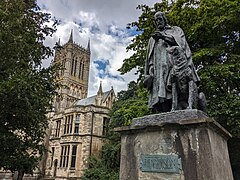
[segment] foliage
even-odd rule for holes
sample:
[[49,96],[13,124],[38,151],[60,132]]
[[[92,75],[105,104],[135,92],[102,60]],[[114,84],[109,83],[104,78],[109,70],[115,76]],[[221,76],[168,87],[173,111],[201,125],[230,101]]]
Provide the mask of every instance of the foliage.
[[119,92],[117,100],[114,104],[110,114],[111,120],[109,127],[109,133],[106,142],[103,147],[102,152],[102,157],[100,158],[94,157],[90,157],[89,162],[89,167],[84,173],[83,180],[93,180],[97,179],[102,180],[115,180],[119,179],[120,154],[120,135],[112,130],[117,126],[129,125],[132,119],[141,116],[145,115],[150,113],[147,107],[147,96],[146,91],[138,87],[137,82],[131,81],[128,86],[128,90]]
[[86,171],[85,169],[84,176],[80,179],[85,180],[97,180],[95,179],[102,180],[115,180],[119,179],[118,174],[118,172],[112,171],[113,170],[107,168],[101,159],[92,156],[89,160],[89,167]]
[[176,25],[181,27],[185,32],[187,40],[192,51],[194,63],[199,71],[198,72],[201,78],[201,90],[206,94],[208,101],[208,114],[216,118],[218,121],[235,135],[239,135],[240,131],[240,124],[239,120],[240,114],[240,74],[239,63],[240,59],[239,38],[240,20],[238,17],[240,14],[240,7],[238,1],[228,0],[214,0],[210,1],[204,0],[199,1],[197,0],[179,0],[170,2],[165,0],[160,3],[156,3],[152,8],[145,5],[139,5],[137,8],[143,11],[137,22],[129,23],[128,28],[134,27],[143,32],[134,38],[132,42],[126,49],[136,51],[130,58],[124,60],[124,62],[120,70],[122,74],[127,72],[134,68],[138,68],[139,77],[142,81],[143,69],[145,59],[147,42],[155,28],[153,16],[157,10],[164,11],[168,19],[170,25]]
[[133,39],[131,44],[127,47],[127,51],[132,50],[134,51],[134,54],[130,57],[124,60],[124,62],[122,66],[119,70],[122,74],[126,73],[130,71],[134,68],[137,68],[137,73],[139,73],[141,80],[143,73],[143,68],[145,63],[146,51],[147,44],[151,34],[155,30],[154,21],[154,15],[157,10],[165,11],[165,10],[169,9],[168,1],[167,0],[163,0],[162,3],[156,3],[153,8],[148,7],[150,6],[144,5],[138,5],[137,8],[138,9],[142,10],[142,13],[139,18],[138,21],[134,22],[128,24],[127,28],[129,29],[132,27],[136,28],[138,32],[139,30],[141,33],[134,38]]
[[118,97],[118,99],[114,105],[112,110],[110,114],[113,126],[118,127],[116,126],[130,125],[132,119],[138,117],[150,114],[150,112],[147,106],[147,98],[148,96],[146,90],[143,89],[139,87],[138,86],[136,82],[133,81],[129,83],[127,91],[123,91],[119,92]]
[[111,129],[105,144],[104,145],[102,149],[102,157],[91,156],[89,159],[88,164],[89,162],[89,168],[85,170],[84,175],[81,180],[97,180],[95,179],[104,180],[115,180],[119,179],[120,156],[120,136]]
[[[137,30],[142,32],[135,37],[127,48],[127,50],[133,50],[134,54],[129,58],[125,59],[123,64],[120,70],[122,74],[126,73],[136,67],[139,74],[139,80],[143,80],[143,70],[148,40],[155,29],[153,14],[158,11],[164,11],[167,17],[170,25],[176,25],[180,27],[184,30],[187,40],[192,51],[192,56],[194,63],[198,70],[201,80],[200,90],[204,92],[208,101],[208,114],[213,117],[232,133],[236,137],[240,137],[240,62],[240,43],[239,39],[240,19],[238,18],[240,14],[240,8],[238,0],[188,0],[171,0],[173,1],[164,0],[160,3],[156,3],[153,8],[146,5],[140,5],[136,8],[142,11],[138,21],[128,24],[128,28],[137,28]],[[236,159],[234,153],[232,160]],[[239,164],[239,161],[231,164]],[[233,145],[229,147],[235,147]],[[229,149],[231,155],[231,149]],[[234,169],[240,169],[238,167]]]
[[53,66],[46,68],[42,68],[42,59],[46,59],[52,55],[52,50],[48,47],[44,46],[43,42],[47,36],[55,32],[55,28],[46,26],[50,19],[49,14],[42,13],[34,0],[4,0],[0,2],[0,37],[1,41],[0,46],[0,160],[0,166],[7,170],[18,171],[23,175],[25,173],[32,173],[33,169],[37,166],[39,160],[44,151],[44,146],[43,142],[45,135],[45,131],[48,125],[46,117],[47,110],[51,108],[51,101],[55,94],[55,90],[58,84],[54,80],[57,67]]

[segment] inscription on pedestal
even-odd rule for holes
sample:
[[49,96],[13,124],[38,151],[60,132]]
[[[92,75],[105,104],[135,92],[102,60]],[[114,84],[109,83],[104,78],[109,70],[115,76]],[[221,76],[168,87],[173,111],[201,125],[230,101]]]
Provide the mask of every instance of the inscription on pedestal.
[[156,172],[165,173],[163,172],[170,173],[179,173],[179,172],[182,168],[181,163],[181,159],[177,157],[179,156],[177,155],[141,155],[140,158],[140,168],[142,172]]

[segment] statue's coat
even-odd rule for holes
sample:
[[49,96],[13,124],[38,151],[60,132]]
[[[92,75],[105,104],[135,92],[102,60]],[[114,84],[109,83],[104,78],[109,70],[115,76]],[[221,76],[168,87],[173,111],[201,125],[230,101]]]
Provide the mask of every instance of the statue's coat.
[[[152,75],[153,79],[152,89],[150,91],[148,106],[151,108],[160,101],[161,103],[168,99],[172,99],[171,89],[167,89],[167,83],[171,69],[173,65],[171,59],[171,55],[167,52],[167,48],[170,47],[168,43],[161,39],[160,38],[157,42],[152,36],[149,40],[145,65],[145,77]],[[165,34],[165,35],[173,37],[178,46],[182,48],[185,53],[187,60],[188,65],[191,69],[193,74],[193,81],[196,82],[200,81],[192,62],[191,52],[185,37],[184,33],[180,27],[175,26],[171,27],[172,26],[167,25],[161,33]],[[152,67],[153,69],[153,73],[150,72]]]

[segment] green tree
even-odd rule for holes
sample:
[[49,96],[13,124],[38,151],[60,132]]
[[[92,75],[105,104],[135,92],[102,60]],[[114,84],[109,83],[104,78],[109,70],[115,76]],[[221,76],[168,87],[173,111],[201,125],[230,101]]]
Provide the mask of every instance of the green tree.
[[102,156],[100,157],[95,156],[91,156],[88,161],[89,165],[88,169],[85,170],[84,173],[83,177],[80,179],[85,180],[118,180],[119,178],[120,157],[120,135],[112,131],[114,130],[110,128],[110,132],[108,136],[102,149]]
[[45,131],[48,126],[46,115],[48,109],[51,109],[51,103],[54,96],[57,85],[55,78],[56,67],[54,66],[47,68],[42,67],[42,60],[48,58],[52,55],[52,50],[43,44],[46,36],[51,35],[55,30],[54,26],[49,28],[46,24],[50,19],[50,15],[40,12],[35,0],[2,0],[0,3],[0,63],[0,167],[12,171],[18,171],[18,179],[22,179],[24,173],[32,173],[44,151],[44,146],[43,142],[45,135]]
[[147,91],[144,89],[140,88],[136,82],[133,81],[128,84],[128,90],[126,91],[120,91],[118,94],[117,100],[114,105],[110,114],[112,126],[115,127],[122,126],[126,126],[131,124],[132,119],[138,117],[150,114],[150,112],[147,106]]
[[143,32],[134,38],[132,43],[127,48],[127,50],[133,50],[136,52],[129,58],[124,60],[123,66],[119,69],[123,74],[137,67],[141,79],[142,79],[144,63],[146,54],[146,48],[148,40],[155,28],[153,15],[158,11],[165,11],[171,25],[179,25],[184,31],[193,55],[193,59],[197,68],[202,67],[198,72],[201,77],[201,88],[205,93],[207,97],[209,106],[209,115],[214,117],[217,119],[235,135],[239,134],[239,124],[238,117],[240,117],[240,105],[239,86],[240,78],[239,67],[240,47],[239,37],[240,21],[238,17],[240,11],[239,2],[237,1],[226,0],[222,1],[218,0],[208,1],[203,0],[199,1],[197,0],[193,1],[183,0],[174,1],[170,3],[166,0],[161,3],[156,3],[152,9],[146,5],[139,5],[138,8],[142,10],[142,14],[137,21],[129,24],[128,28],[137,27],[137,30]]
[[[142,11],[138,21],[128,24],[128,29],[133,27],[142,32],[134,38],[132,42],[127,48],[127,50],[133,50],[134,54],[129,58],[125,60],[120,70],[122,74],[126,73],[134,68],[138,68],[139,78],[142,81],[144,63],[145,59],[147,42],[155,28],[153,15],[158,11],[163,11],[166,15],[170,25],[176,25],[181,27],[184,31],[193,55],[193,60],[198,70],[201,80],[201,89],[206,95],[208,102],[208,114],[213,117],[232,133],[235,137],[239,137],[240,133],[240,62],[240,43],[239,39],[240,21],[239,17],[240,13],[240,8],[238,0],[188,0],[178,0],[172,1],[164,0],[160,3],[156,3],[153,8],[146,5],[140,5],[136,7]],[[231,157],[232,161],[236,161],[234,154]],[[239,169],[239,166],[232,169]],[[240,163],[231,163],[233,164],[240,164]],[[230,156],[232,150],[230,149]]]

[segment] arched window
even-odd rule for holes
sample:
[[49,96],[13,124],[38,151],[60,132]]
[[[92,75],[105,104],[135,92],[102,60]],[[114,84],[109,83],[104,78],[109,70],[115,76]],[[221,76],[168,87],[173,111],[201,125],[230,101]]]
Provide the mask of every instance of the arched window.
[[77,59],[73,62],[75,62],[74,67],[74,76],[76,76],[76,72],[77,64]]
[[79,69],[79,73],[78,78],[81,79],[82,66],[82,61],[80,61]]
[[71,70],[71,75],[73,75],[74,63],[74,59],[72,59]]
[[84,62],[82,65],[82,74],[81,78],[83,81],[84,77]]

